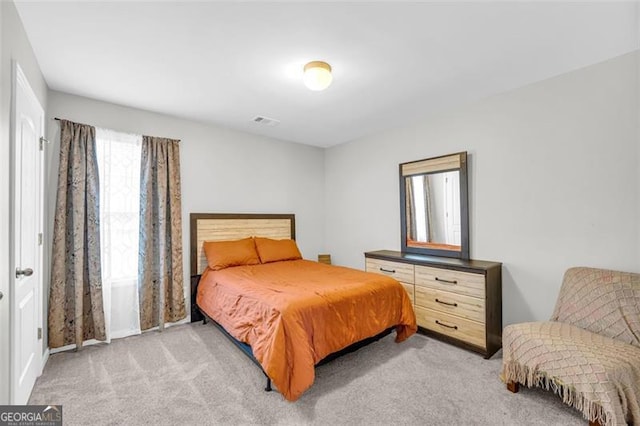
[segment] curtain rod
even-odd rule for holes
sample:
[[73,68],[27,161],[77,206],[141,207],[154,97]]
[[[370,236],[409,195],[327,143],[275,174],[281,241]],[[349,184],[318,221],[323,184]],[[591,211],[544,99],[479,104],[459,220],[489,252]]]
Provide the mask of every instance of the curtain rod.
[[[182,142],[181,141],[180,139],[175,139],[162,137],[162,139],[169,139],[174,140],[178,142]],[[63,120],[58,117],[53,117],[53,119],[57,121],[60,121]],[[82,123],[75,123],[78,124],[84,124]]]
[[[83,123],[72,121],[73,120],[62,119],[58,117],[53,117],[53,120],[60,121],[64,120],[69,121],[73,123],[83,125],[95,127],[95,126]],[[0,0],[1,1],[3,0]]]

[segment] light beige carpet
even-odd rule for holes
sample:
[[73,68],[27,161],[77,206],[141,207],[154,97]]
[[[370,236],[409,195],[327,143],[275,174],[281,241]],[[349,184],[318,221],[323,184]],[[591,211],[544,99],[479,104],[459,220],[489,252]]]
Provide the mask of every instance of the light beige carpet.
[[260,370],[212,324],[195,323],[114,341],[110,344],[87,347],[81,351],[53,354],[36,384],[30,404],[63,404],[65,425],[144,425],[273,424],[372,425],[410,424],[431,425],[587,425],[578,413],[562,403],[556,395],[539,390],[522,389],[518,394],[510,394],[498,378],[501,360],[498,356],[486,361],[478,355],[422,335],[417,335],[398,345],[393,340],[393,334],[366,347],[317,368],[315,384],[295,403],[286,402],[277,392],[264,392],[265,379]]

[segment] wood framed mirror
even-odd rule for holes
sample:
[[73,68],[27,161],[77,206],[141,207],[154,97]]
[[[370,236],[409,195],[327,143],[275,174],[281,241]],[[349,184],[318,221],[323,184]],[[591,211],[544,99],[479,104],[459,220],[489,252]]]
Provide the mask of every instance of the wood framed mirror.
[[399,164],[400,182],[401,235],[401,252],[465,259],[469,259],[468,192],[467,169],[467,152],[461,152],[453,154]]

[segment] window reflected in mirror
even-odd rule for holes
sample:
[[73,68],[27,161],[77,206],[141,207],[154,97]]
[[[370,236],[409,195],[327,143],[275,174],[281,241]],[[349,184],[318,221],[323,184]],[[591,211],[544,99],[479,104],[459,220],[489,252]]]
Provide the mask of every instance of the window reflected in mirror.
[[407,245],[415,247],[438,248],[461,251],[460,183],[459,178],[460,174],[458,170],[445,172],[410,176],[405,178],[407,201],[406,211],[407,229]]

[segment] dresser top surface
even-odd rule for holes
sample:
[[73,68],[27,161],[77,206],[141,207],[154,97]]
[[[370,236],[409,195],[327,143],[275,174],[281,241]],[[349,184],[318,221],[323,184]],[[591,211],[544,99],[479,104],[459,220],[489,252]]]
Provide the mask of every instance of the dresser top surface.
[[488,270],[494,268],[501,267],[502,263],[493,261],[475,260],[471,259],[465,260],[454,258],[441,257],[407,253],[397,251],[385,250],[365,252],[365,257],[381,259],[421,265],[431,265],[454,269]]

